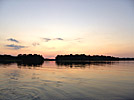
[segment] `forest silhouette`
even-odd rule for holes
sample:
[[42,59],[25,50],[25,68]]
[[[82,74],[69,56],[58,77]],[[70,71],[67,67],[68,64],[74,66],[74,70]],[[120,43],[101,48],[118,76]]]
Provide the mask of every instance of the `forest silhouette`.
[[18,54],[17,56],[5,55],[0,55],[0,63],[4,64],[17,63],[18,66],[35,66],[42,65],[44,61],[56,61],[56,64],[59,65],[66,65],[81,64],[88,64],[95,63],[93,64],[100,63],[109,64],[109,61],[111,65],[111,61],[117,61],[134,60],[134,58],[122,58],[110,56],[98,55],[93,55],[93,56],[82,54],[78,54],[72,55],[74,54],[66,55],[58,55],[54,58],[56,59],[45,59],[42,55],[34,54]]

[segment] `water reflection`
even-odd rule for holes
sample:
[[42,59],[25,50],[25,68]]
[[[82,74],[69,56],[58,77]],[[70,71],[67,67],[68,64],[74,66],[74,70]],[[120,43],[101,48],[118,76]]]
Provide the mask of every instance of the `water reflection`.
[[83,68],[88,67],[92,65],[103,66],[108,65],[112,65],[116,63],[120,63],[118,62],[113,61],[115,62],[112,61],[105,61],[101,62],[103,61],[99,62],[57,62],[56,60],[56,64],[59,68],[60,67],[64,66],[72,68],[74,67],[78,67]]
[[27,68],[37,67],[41,67],[43,65],[44,61],[40,62],[10,62],[12,63],[8,62],[6,62],[2,63],[4,62],[0,63],[0,65],[7,66],[15,64],[17,64],[18,68],[26,67],[24,68],[29,67]]
[[21,62],[17,63],[17,65],[19,68],[23,66],[24,67],[28,66],[29,67],[41,67],[42,66],[44,62],[31,62],[33,63],[29,62]]
[[[82,68],[90,67],[92,65],[103,66],[108,65],[112,65],[116,63],[120,63],[117,61],[118,62],[113,61],[115,62],[111,61],[105,61],[103,62],[54,62],[54,65],[57,65],[59,67],[68,67],[73,68],[77,67]],[[19,62],[15,63],[11,62],[13,63],[8,62],[7,64],[7,62],[3,63],[0,63],[0,65],[6,65],[4,66],[8,65],[17,64],[18,68],[22,68],[23,67],[27,68],[38,67],[42,67],[42,65],[46,65],[46,66],[50,63],[48,62],[53,62],[51,61],[46,61],[42,62]]]
[[[46,62],[39,64],[35,64],[33,65],[25,63],[21,64],[16,64],[14,63],[9,65],[7,64],[3,65],[1,64],[0,66],[4,66],[7,68],[0,67],[0,100],[134,100],[134,86],[133,88],[134,82],[134,62],[105,62],[101,63],[97,62],[87,63],[59,63],[61,64],[50,61],[51,62]],[[36,69],[37,65],[38,66],[42,67]],[[85,66],[83,70],[81,66]],[[57,67],[57,66],[61,66],[62,68]],[[71,69],[70,66],[74,66]],[[90,66],[90,70],[88,67],[86,66]],[[32,69],[27,69],[29,68],[34,68]],[[20,66],[20,68],[17,67]],[[78,68],[73,68],[76,67]]]
[[0,65],[10,65],[14,64],[14,62],[0,62]]

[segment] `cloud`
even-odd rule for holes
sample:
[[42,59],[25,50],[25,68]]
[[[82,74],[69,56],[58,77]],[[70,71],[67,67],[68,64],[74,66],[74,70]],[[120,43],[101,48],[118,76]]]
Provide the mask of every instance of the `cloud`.
[[41,38],[46,42],[53,40],[65,40],[61,38],[52,38],[54,39],[48,38]]
[[6,40],[14,42],[19,43],[19,41],[15,39],[11,38],[10,38]]
[[26,46],[16,45],[13,44],[9,45],[5,45],[5,46],[10,48],[13,49],[17,50],[22,48],[26,48]]
[[41,45],[39,43],[35,42],[31,44],[34,46]]
[[41,38],[46,42],[47,42],[53,39],[47,38]]
[[60,38],[56,38],[53,40],[65,40],[61,38]]

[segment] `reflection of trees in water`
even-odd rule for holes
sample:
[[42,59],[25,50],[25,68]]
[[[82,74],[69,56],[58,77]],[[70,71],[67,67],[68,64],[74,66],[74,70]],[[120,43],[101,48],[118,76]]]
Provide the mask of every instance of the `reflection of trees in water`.
[[7,66],[10,66],[15,64],[16,63],[10,62],[6,63],[8,62],[0,62],[0,67],[7,68]]
[[41,67],[44,61],[40,61],[42,62],[21,62],[17,63],[18,68],[27,67]]
[[0,63],[0,65],[6,65],[4,66],[8,65],[17,64],[18,68],[26,67],[24,68],[29,67],[27,68],[37,67],[41,67],[44,62],[45,61],[41,61],[39,62],[4,62]]
[[14,62],[0,62],[0,65],[10,65],[14,64]]
[[60,66],[58,67],[62,66],[61,67],[64,66],[72,68],[74,67],[78,67],[83,68],[88,67],[92,65],[102,66],[109,65],[113,65],[115,63],[120,63],[116,61],[117,62],[113,61],[105,61],[101,62],[103,61],[93,62],[60,62],[56,61],[57,66]]

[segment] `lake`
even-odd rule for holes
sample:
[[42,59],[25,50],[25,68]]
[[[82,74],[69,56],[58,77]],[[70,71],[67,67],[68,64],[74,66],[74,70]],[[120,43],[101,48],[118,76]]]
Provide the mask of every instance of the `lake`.
[[0,100],[134,100],[134,61],[125,61],[105,63],[101,63],[79,64],[56,64],[55,61],[46,61],[41,65],[34,66],[24,65],[19,65],[15,63],[7,64],[0,64]]

